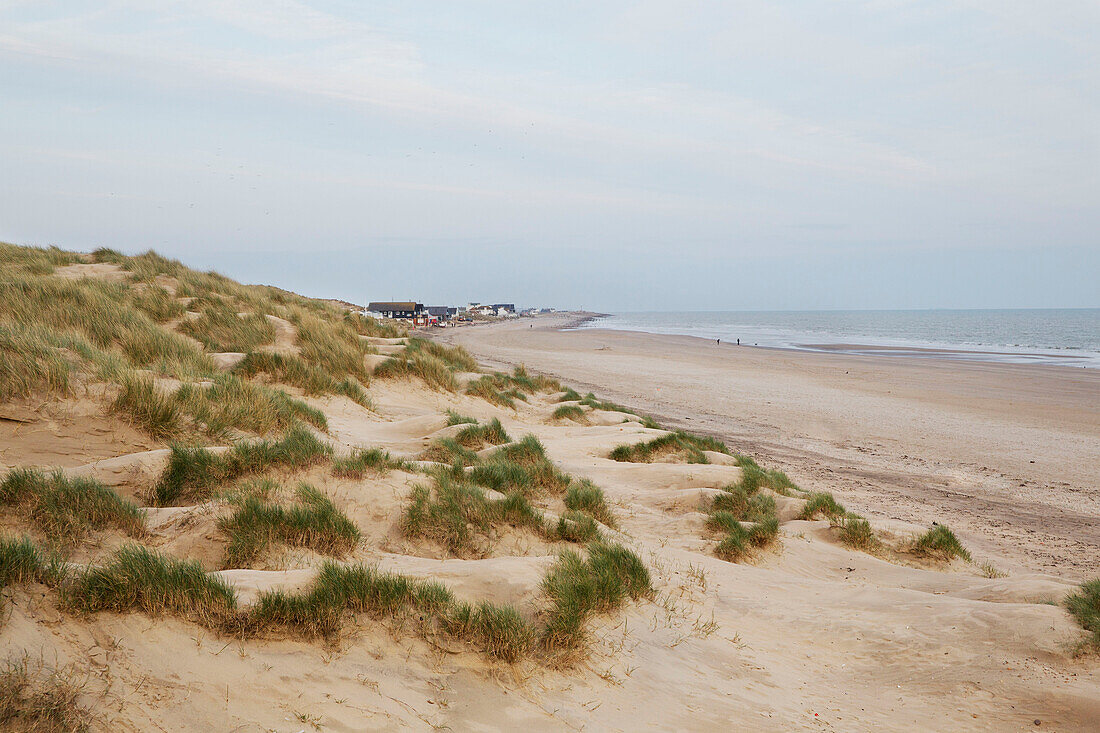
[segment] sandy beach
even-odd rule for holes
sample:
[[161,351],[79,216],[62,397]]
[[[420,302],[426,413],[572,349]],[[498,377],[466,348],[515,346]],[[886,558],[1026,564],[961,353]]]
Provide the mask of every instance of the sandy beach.
[[503,367],[521,363],[608,398],[650,412],[663,423],[713,435],[788,472],[803,488],[832,491],[868,517],[927,524],[935,520],[955,528],[978,552],[1005,558],[1002,562],[1078,581],[1095,571],[1100,553],[1100,371],[1077,368],[798,352],[721,344],[698,338],[603,330],[561,330],[578,321],[572,313],[449,330],[438,338],[464,346],[486,363]]

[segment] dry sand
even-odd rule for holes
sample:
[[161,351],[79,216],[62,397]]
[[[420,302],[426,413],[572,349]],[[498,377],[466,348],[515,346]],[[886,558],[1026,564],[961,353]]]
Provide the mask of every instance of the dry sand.
[[508,366],[519,363],[560,377],[581,390],[648,411],[665,424],[715,435],[765,463],[784,469],[802,488],[833,491],[850,507],[873,518],[902,520],[926,525],[933,521],[946,522],[982,555],[997,556],[1004,566],[1038,570],[1076,581],[1095,576],[1100,568],[1100,370],[788,351],[721,344],[697,338],[602,330],[559,330],[578,320],[573,314],[497,324],[448,330],[438,338],[460,344],[487,363]]
[[[104,613],[84,618],[62,612],[44,586],[11,587],[0,632],[4,652],[77,670],[105,731],[582,730],[940,731],[1035,730],[1095,731],[1100,720],[1100,669],[1096,657],[1073,657],[1082,632],[1057,604],[1096,558],[1095,505],[1068,489],[1095,486],[1095,464],[1085,465],[1086,452],[1095,449],[1096,405],[1081,404],[1097,383],[1087,376],[1023,370],[1014,387],[1005,373],[847,358],[710,348],[697,341],[596,332],[556,333],[554,319],[448,332],[490,361],[513,361],[560,374],[573,385],[723,436],[767,465],[788,470],[804,487],[831,489],[899,541],[938,518],[958,527],[980,557],[1009,571],[1008,577],[986,578],[974,565],[890,562],[840,546],[827,522],[794,520],[796,506],[780,501],[780,543],[751,562],[731,563],[716,559],[699,501],[741,474],[734,465],[625,464],[606,458],[613,446],[662,434],[610,412],[585,427],[550,420],[556,402],[545,394],[508,411],[471,397],[429,391],[417,383],[376,381],[370,386],[375,412],[336,396],[311,401],[326,412],[337,449],[363,444],[411,457],[446,429],[445,410],[501,420],[512,437],[535,433],[560,468],[601,485],[621,523],[616,538],[632,547],[651,568],[657,595],[595,620],[590,657],[572,670],[492,663],[468,649],[427,644],[402,628],[364,618],[334,645],[294,638],[233,640],[173,618]],[[519,529],[502,530],[480,559],[454,559],[402,536],[398,519],[417,476],[406,472],[339,480],[321,466],[284,478],[317,484],[362,528],[364,538],[351,558],[419,577],[441,577],[461,598],[512,603],[530,617],[538,609],[540,580],[558,548]],[[43,437],[77,434],[94,412],[86,406],[60,416],[24,412],[0,445],[0,464],[74,466],[134,496],[154,480],[165,456],[121,433],[88,446]],[[150,511],[151,543],[160,550],[217,567],[224,542],[215,525],[220,508],[210,504]],[[255,568],[220,571],[247,602],[264,588],[302,588],[314,576],[320,557],[290,551],[272,554]],[[1043,519],[1030,536],[1020,519],[1029,513]],[[96,539],[109,551],[120,539],[107,533]]]

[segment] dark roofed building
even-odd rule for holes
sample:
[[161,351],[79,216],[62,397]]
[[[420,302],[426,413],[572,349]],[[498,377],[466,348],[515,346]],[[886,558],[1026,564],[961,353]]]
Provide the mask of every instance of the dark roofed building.
[[409,301],[410,302],[373,302],[369,303],[367,311],[378,313],[389,318],[414,318],[424,315],[424,308],[423,304]]
[[503,312],[515,313],[515,303],[499,303],[497,304],[493,304],[492,307],[499,314]]
[[427,306],[425,309],[428,315],[442,319],[448,318],[454,315],[457,309],[455,308],[444,306]]

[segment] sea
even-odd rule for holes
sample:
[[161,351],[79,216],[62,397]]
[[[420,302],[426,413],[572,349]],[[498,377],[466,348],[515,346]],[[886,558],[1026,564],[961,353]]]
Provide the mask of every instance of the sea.
[[809,351],[968,360],[1057,365],[1092,368],[1100,368],[1100,308],[1085,309],[888,310],[824,311],[629,312],[601,315],[578,327],[693,336],[752,346]]

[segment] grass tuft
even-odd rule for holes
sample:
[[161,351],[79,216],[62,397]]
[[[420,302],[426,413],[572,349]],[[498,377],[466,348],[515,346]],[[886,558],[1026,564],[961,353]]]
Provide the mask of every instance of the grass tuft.
[[349,456],[342,458],[334,458],[332,462],[332,472],[334,476],[345,478],[360,479],[364,477],[368,471],[379,475],[383,475],[394,469],[408,469],[408,464],[404,461],[393,457],[386,451],[375,448],[367,449],[359,448],[354,450]]
[[881,543],[875,535],[871,526],[866,519],[849,513],[834,522],[834,526],[839,528],[839,538],[843,544],[853,548],[865,551],[874,551],[880,547]]
[[819,515],[824,515],[827,519],[834,520],[844,516],[847,512],[843,506],[829,492],[813,492],[809,496],[799,516],[800,519],[807,520],[815,519]]
[[420,354],[428,355],[443,362],[449,368],[454,371],[474,372],[478,371],[478,365],[475,359],[461,346],[448,346],[424,339],[413,337],[407,340],[405,352],[408,357],[412,358]]
[[360,532],[353,522],[337,508],[330,499],[315,488],[303,483],[296,490],[297,505],[286,508],[251,495],[241,501],[233,515],[219,521],[219,527],[229,538],[225,556],[225,567],[244,567],[255,561],[271,544],[280,544],[296,547],[305,547],[323,554],[341,556],[352,550],[360,538]]
[[84,733],[91,730],[92,713],[79,703],[81,685],[76,684],[76,676],[70,668],[63,670],[50,669],[39,663],[32,668],[27,658],[16,661],[9,660],[0,671],[0,729],[30,733]]
[[609,454],[611,459],[622,462],[648,463],[674,457],[686,463],[696,463],[701,464],[710,463],[703,451],[714,451],[728,454],[730,450],[722,443],[713,438],[697,436],[681,431],[676,431],[646,442],[629,445],[625,444],[617,447]]
[[243,476],[281,467],[300,468],[315,464],[331,455],[332,447],[321,441],[307,429],[299,427],[290,430],[278,441],[255,441],[238,443],[226,453],[218,454],[205,448],[174,445],[168,465],[152,492],[150,502],[157,506],[166,506],[182,500],[207,500],[219,485]]
[[490,422],[483,425],[474,424],[459,431],[455,436],[455,441],[464,447],[474,450],[479,450],[489,445],[500,445],[510,442],[511,440],[498,418],[493,418]]
[[110,528],[118,529],[132,536],[142,536],[145,532],[145,517],[143,512],[131,502],[118,496],[114,491],[95,480],[81,477],[68,477],[59,471],[49,474],[34,469],[18,468],[10,471],[0,484],[0,504],[17,507],[26,512],[37,528],[55,545],[67,548],[80,541],[88,531]]
[[918,538],[913,545],[912,552],[919,555],[936,558],[948,561],[958,556],[969,563],[972,555],[964,547],[952,531],[945,525],[936,525]]
[[1100,651],[1100,577],[1082,584],[1078,593],[1072,594],[1065,599],[1065,607],[1080,626],[1091,633],[1089,643],[1095,650]]
[[90,568],[78,575],[70,586],[63,589],[63,601],[72,609],[85,612],[137,610],[154,615],[164,613],[195,619],[208,624],[216,623],[236,608],[236,597],[232,588],[219,578],[206,574],[197,561],[183,561],[161,555],[140,545],[128,545],[116,551],[107,564],[97,568]]
[[375,368],[373,376],[379,379],[419,379],[427,386],[433,390],[455,392],[458,388],[458,384],[450,367],[443,361],[428,354],[417,354],[411,359],[407,359],[397,356],[390,357]]
[[606,502],[603,491],[588,479],[584,479],[570,484],[563,499],[566,507],[571,510],[586,513],[607,526],[613,528],[617,526],[614,516]]
[[557,420],[569,419],[581,423],[588,423],[588,419],[586,413],[581,407],[574,405],[561,405],[552,412],[552,419]]

